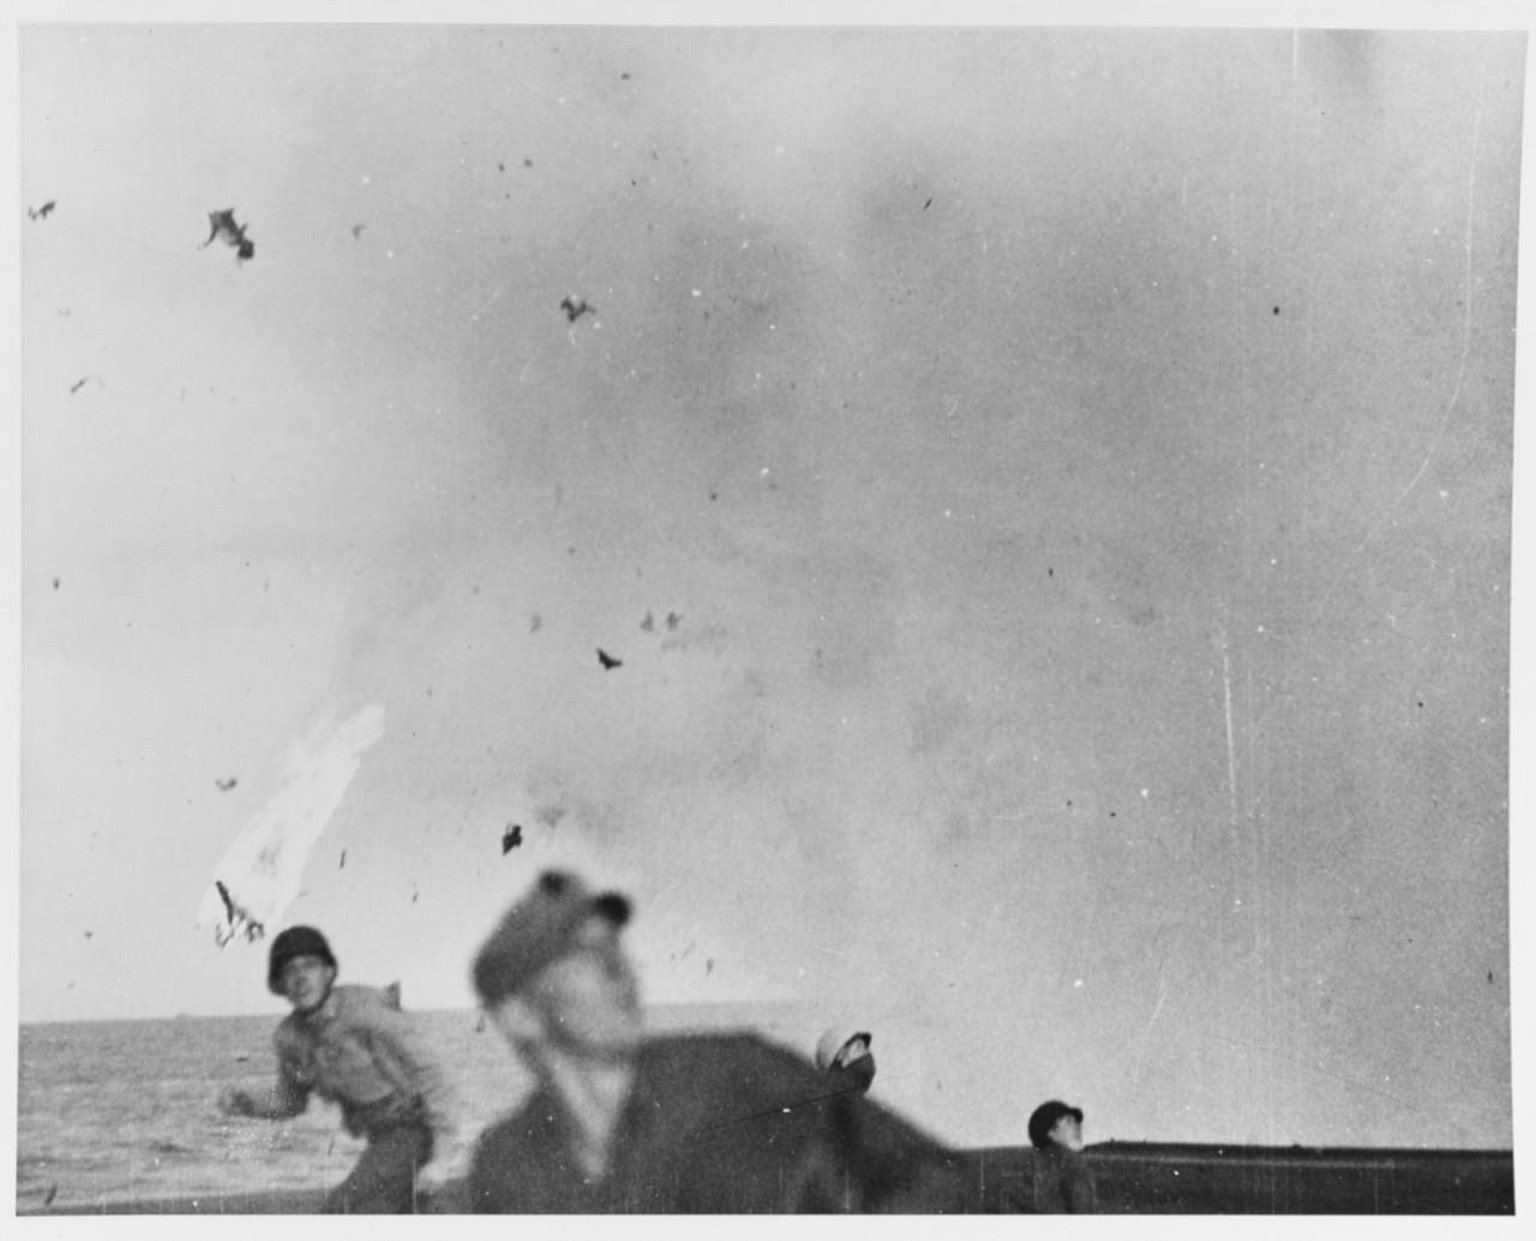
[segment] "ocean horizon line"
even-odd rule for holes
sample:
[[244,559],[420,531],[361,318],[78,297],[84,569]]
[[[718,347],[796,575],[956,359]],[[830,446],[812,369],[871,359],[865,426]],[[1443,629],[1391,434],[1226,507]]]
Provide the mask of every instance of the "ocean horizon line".
[[[100,1024],[193,1020],[281,1019],[287,1011],[275,1006],[261,1011],[182,1011],[174,1013],[91,1016],[60,1018],[18,1019],[16,1028]],[[661,1000],[644,1003],[645,1011],[715,1010],[811,1009],[822,1007],[807,999],[759,999],[693,1001],[683,1000]],[[420,1014],[461,1014],[473,1016],[481,1012],[477,1005],[413,1006],[406,1003],[407,1011]]]

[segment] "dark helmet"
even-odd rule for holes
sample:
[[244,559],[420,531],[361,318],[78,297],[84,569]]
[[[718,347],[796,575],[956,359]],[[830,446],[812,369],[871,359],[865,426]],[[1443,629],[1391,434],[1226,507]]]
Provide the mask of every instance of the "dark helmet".
[[482,1003],[491,1006],[518,992],[540,970],[572,949],[586,920],[594,914],[606,920],[616,930],[623,927],[632,915],[629,898],[612,890],[593,894],[579,876],[562,870],[544,871],[532,889],[510,908],[477,953],[472,970],[473,983]]
[[275,937],[269,953],[268,984],[269,990],[277,995],[283,995],[280,980],[284,968],[289,961],[301,956],[314,956],[322,960],[333,970],[337,968],[337,962],[323,934],[311,926],[297,925],[286,929]]
[[1062,1116],[1071,1116],[1080,1124],[1084,1118],[1082,1110],[1057,1100],[1052,1100],[1039,1105],[1032,1114],[1028,1123],[1028,1133],[1031,1144],[1037,1149],[1046,1149],[1052,1145],[1050,1134]]
[[848,1026],[839,1026],[827,1030],[820,1039],[815,1050],[814,1058],[817,1068],[823,1071],[831,1069],[845,1046],[857,1039],[862,1039],[868,1049],[872,1043],[872,1035],[867,1031]]

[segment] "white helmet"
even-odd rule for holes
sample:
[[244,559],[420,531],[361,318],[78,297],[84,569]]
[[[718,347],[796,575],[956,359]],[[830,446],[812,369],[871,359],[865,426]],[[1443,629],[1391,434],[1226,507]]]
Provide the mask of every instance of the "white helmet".
[[826,1071],[836,1063],[840,1054],[849,1043],[857,1039],[862,1039],[868,1047],[872,1042],[872,1036],[869,1032],[848,1026],[838,1026],[827,1030],[818,1041],[815,1053],[815,1062],[818,1069]]

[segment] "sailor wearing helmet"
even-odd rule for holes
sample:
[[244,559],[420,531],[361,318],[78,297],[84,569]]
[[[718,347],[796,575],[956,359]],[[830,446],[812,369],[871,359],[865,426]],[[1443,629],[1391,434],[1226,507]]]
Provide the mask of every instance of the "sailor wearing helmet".
[[549,871],[506,914],[479,951],[471,976],[486,1014],[537,1079],[536,1089],[521,1109],[480,1136],[467,1186],[471,1210],[498,1213],[733,1213],[811,1211],[935,1212],[962,1209],[964,1196],[953,1153],[897,1116],[858,1095],[828,1090],[826,1078],[802,1057],[751,1034],[648,1035],[644,1030],[637,978],[620,936],[632,913],[629,898],[616,892],[594,892],[572,872]]
[[867,1092],[875,1074],[875,1062],[871,1051],[872,1035],[867,1031],[845,1026],[838,1026],[827,1030],[818,1042],[815,1053],[815,1062],[818,1068],[829,1075],[842,1089],[862,1093]]

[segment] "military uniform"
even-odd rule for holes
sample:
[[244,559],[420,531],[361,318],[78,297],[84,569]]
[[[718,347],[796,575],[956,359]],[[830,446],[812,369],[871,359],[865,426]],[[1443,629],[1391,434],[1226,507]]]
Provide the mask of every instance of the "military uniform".
[[659,1037],[642,1043],[634,1060],[634,1081],[612,1137],[606,1173],[587,1177],[572,1155],[574,1133],[560,1099],[549,1087],[540,1088],[518,1113],[485,1132],[477,1147],[468,1186],[470,1208],[476,1212],[583,1213],[945,1212],[964,1209],[957,1157],[932,1139],[855,1091],[840,1090],[804,1060],[751,1034]]
[[279,1074],[273,1097],[275,1116],[296,1115],[306,1109],[311,1092],[341,1107],[343,1123],[349,1134],[366,1137],[369,1144],[348,1179],[328,1193],[325,1210],[338,1213],[398,1213],[412,1210],[416,1172],[431,1158],[435,1133],[449,1129],[445,1083],[430,1054],[388,990],[356,985],[334,985],[325,1006],[313,1013],[292,1013],[278,1026],[274,1039]]
[[1093,1175],[1082,1153],[1058,1147],[1034,1151],[1032,1174],[1033,1180],[1033,1209],[1035,1213],[1093,1213],[1098,1210],[1097,1189]]

